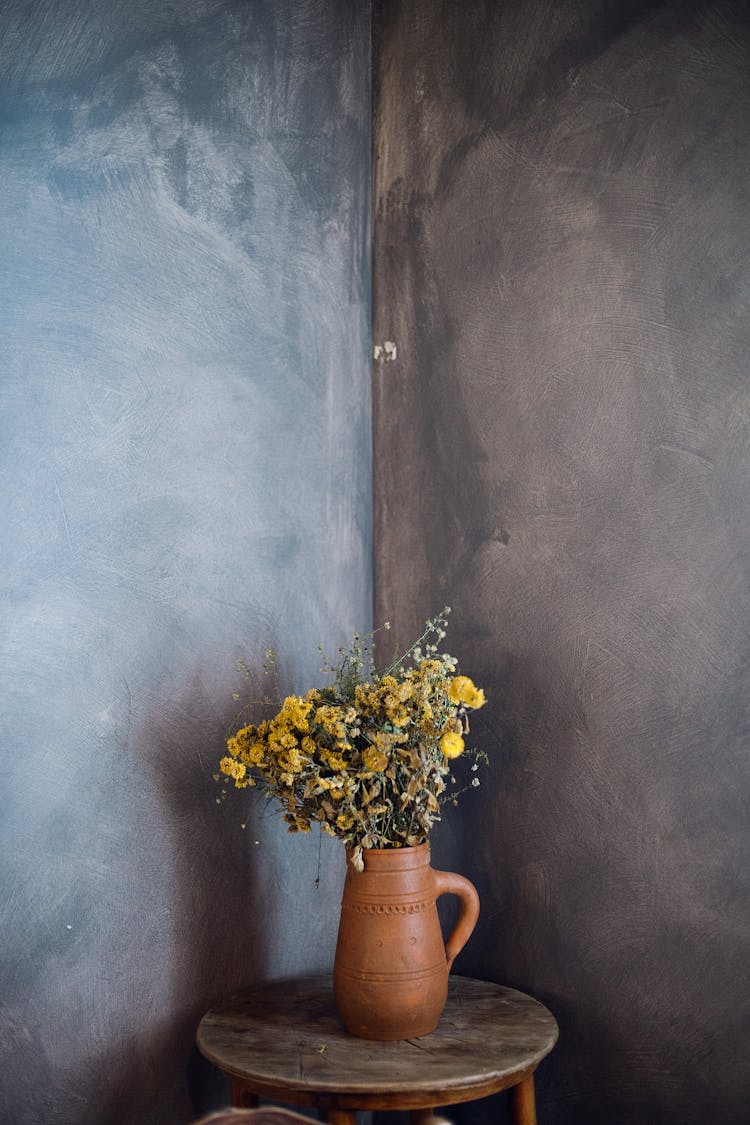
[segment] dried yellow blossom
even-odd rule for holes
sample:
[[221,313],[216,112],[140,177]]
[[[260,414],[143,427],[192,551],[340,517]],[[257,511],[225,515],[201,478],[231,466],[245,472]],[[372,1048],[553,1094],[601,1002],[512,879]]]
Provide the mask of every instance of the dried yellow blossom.
[[367,746],[362,753],[362,760],[366,770],[375,772],[384,770],[388,764],[388,756],[374,746]]
[[326,733],[338,739],[344,739],[346,736],[346,727],[343,721],[341,708],[333,705],[322,705],[316,709],[314,716],[316,723],[322,726]]
[[291,749],[288,753],[280,759],[280,764],[287,772],[294,773],[300,773],[304,767],[305,761],[296,747]]
[[407,709],[399,700],[396,695],[388,694],[385,700],[385,710],[388,721],[395,726],[402,727],[406,726],[409,720],[409,714]]
[[303,732],[309,731],[309,725],[307,717],[312,708],[313,704],[311,700],[306,700],[296,696],[289,696],[283,702],[280,715],[288,724],[292,725]]
[[328,750],[323,750],[320,756],[323,761],[332,771],[337,773],[347,768],[347,760],[341,755]]
[[223,757],[220,761],[219,765],[221,772],[237,781],[244,780],[246,773],[246,766],[232,757]]
[[453,759],[459,757],[462,753],[464,749],[464,741],[461,735],[452,730],[443,735],[440,741],[440,746],[442,751],[446,758]]
[[483,689],[478,689],[470,678],[462,674],[453,678],[448,689],[449,698],[456,704],[462,704],[473,709],[483,706],[486,701]]

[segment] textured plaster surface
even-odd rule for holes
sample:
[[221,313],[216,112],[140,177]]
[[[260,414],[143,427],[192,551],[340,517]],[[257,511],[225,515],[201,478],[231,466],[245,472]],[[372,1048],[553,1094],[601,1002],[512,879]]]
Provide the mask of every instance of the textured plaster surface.
[[490,698],[473,731],[492,759],[480,789],[465,796],[434,833],[434,859],[473,878],[483,898],[483,917],[456,970],[528,989],[549,1004],[561,1024],[561,1041],[538,1075],[540,1122],[601,1125],[736,1125],[747,1118],[748,966],[750,962],[748,792],[750,572],[750,23],[741,4],[469,3],[387,1],[376,6],[374,339],[394,341],[398,360],[374,369],[376,621],[390,619],[402,639],[445,602],[454,608],[448,643]]
[[224,733],[252,691],[234,665],[240,657],[255,671],[268,644],[279,651],[281,688],[303,690],[318,680],[318,641],[330,650],[370,619],[369,188],[370,128],[368,3],[94,0],[6,0],[0,7],[0,394],[2,754],[0,1021],[0,1120],[17,1123],[182,1123],[224,1097],[191,1047],[197,1020],[209,1003],[249,980],[331,966],[343,861],[324,844],[321,889],[316,892],[317,840],[291,838],[250,799],[216,807],[213,775]]

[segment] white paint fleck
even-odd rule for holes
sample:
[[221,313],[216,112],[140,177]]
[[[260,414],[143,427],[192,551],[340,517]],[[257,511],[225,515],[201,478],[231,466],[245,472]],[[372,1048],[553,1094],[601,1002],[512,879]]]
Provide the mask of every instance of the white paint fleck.
[[395,361],[397,357],[397,348],[396,343],[390,340],[386,340],[383,344],[375,344],[373,352],[373,357],[376,362],[382,363]]

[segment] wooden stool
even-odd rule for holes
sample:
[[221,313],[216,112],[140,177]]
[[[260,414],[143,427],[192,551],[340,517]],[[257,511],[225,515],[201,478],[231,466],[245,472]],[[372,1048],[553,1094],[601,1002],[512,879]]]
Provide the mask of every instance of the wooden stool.
[[318,1125],[316,1120],[288,1110],[274,1107],[244,1109],[238,1108],[231,1108],[214,1112],[194,1123],[194,1125]]
[[334,1007],[331,977],[313,977],[265,983],[212,1009],[200,1022],[197,1038],[198,1048],[231,1080],[234,1106],[254,1106],[259,1096],[292,1105],[324,1107],[330,1125],[354,1125],[356,1110],[411,1110],[412,1125],[425,1125],[433,1116],[434,1109],[509,1090],[513,1125],[536,1125],[533,1072],[557,1041],[557,1022],[542,1004],[521,992],[494,984],[455,976],[449,979],[449,998],[437,1031],[418,1039],[389,1042],[370,1041],[350,1036],[344,1029]]

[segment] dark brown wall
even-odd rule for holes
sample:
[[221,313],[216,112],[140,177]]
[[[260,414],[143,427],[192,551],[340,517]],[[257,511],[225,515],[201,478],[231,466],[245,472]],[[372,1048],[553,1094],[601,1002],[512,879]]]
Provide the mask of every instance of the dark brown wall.
[[749,1120],[747,1061],[748,999],[748,654],[750,538],[750,30],[744,5],[512,1],[501,4],[387,0],[376,7],[375,341],[395,340],[399,357],[374,371],[376,620],[391,619],[403,635],[446,601],[455,608],[449,640],[491,700],[475,733],[492,758],[482,786],[435,832],[434,855],[476,880],[483,898],[483,919],[457,970],[525,987],[546,1001],[560,1020],[561,1042],[537,1077],[543,1123],[734,1125]]

